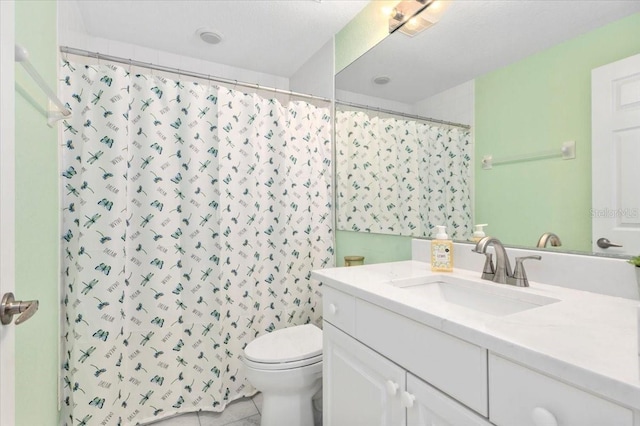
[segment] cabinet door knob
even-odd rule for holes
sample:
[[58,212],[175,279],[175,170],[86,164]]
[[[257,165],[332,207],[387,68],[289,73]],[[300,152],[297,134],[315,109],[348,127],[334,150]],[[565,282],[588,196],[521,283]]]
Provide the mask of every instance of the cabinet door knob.
[[535,407],[532,411],[531,416],[533,421],[536,426],[558,426],[558,423],[555,417],[551,412],[544,408],[540,407]]
[[330,303],[329,306],[329,310],[331,314],[336,314],[338,309],[336,305],[332,303]]
[[385,384],[387,392],[389,395],[394,396],[396,395],[399,388],[399,385],[391,380],[387,380]]
[[402,392],[401,397],[401,401],[402,405],[406,408],[412,408],[414,404],[415,398],[416,400],[415,396],[407,392]]

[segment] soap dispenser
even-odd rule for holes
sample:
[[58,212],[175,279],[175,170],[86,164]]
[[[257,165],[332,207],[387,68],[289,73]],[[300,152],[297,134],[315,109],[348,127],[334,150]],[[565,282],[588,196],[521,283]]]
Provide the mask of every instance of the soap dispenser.
[[484,227],[488,226],[488,224],[476,224],[474,227],[474,231],[472,236],[471,241],[476,243],[486,236],[486,235],[484,231]]
[[435,239],[431,241],[431,270],[437,272],[453,272],[453,243],[449,238],[446,232],[446,227],[440,225],[435,227],[436,229],[436,235]]

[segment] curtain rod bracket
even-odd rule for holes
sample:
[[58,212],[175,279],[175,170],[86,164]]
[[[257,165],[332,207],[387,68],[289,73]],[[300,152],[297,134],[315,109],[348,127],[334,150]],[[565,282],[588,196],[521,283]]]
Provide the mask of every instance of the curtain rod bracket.
[[67,115],[62,111],[57,111],[51,108],[53,102],[49,101],[50,107],[47,113],[47,125],[50,127],[54,127],[57,122],[66,118],[71,118],[71,112],[66,108]]

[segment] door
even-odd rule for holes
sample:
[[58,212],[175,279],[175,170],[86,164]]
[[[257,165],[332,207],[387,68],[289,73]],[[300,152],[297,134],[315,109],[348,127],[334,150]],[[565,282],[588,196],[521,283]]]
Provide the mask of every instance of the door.
[[323,405],[325,409],[323,416],[325,426],[396,426],[406,424],[406,415],[400,397],[405,388],[405,371],[385,358],[329,324],[325,320],[323,330],[324,347],[323,360]]
[[492,426],[487,420],[439,391],[423,381],[409,373],[407,375],[407,392],[409,397],[404,399],[413,401],[407,409],[407,426]]
[[[637,186],[640,181],[640,103],[640,55],[636,55],[592,70],[592,243],[594,252],[604,253],[638,255],[640,251],[640,191]],[[621,247],[605,247],[602,237]]]
[[[0,160],[0,296],[14,290],[14,236],[15,232],[14,223],[14,107],[14,2],[2,0],[0,4],[0,94]],[[14,325],[0,326],[0,424],[10,426],[15,423],[14,402]]]

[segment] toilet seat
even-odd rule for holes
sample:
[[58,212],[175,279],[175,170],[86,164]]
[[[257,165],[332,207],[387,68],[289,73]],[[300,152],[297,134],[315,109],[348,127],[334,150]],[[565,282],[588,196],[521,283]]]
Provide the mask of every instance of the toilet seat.
[[247,345],[244,351],[244,360],[247,366],[258,369],[269,370],[281,370],[302,367],[322,361],[322,331],[312,323],[278,330],[259,337]]
[[318,356],[311,358],[304,359],[296,361],[271,363],[255,362],[248,359],[247,360],[246,355],[243,360],[245,365],[250,368],[261,370],[284,370],[304,367],[307,366],[322,362],[322,355],[318,355]]

